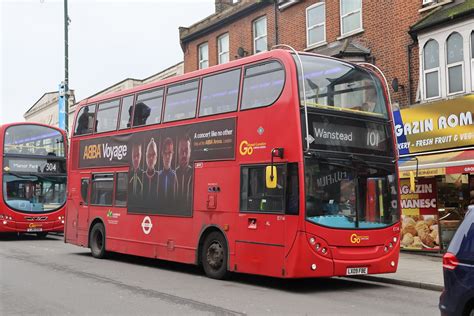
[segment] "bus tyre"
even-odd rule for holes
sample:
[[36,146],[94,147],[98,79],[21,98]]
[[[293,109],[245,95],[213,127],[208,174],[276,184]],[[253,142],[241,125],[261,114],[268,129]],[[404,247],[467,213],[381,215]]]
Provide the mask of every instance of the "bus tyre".
[[105,247],[105,229],[102,223],[96,223],[91,230],[89,238],[89,244],[91,251],[93,257],[96,258],[100,259],[104,258],[106,254]]
[[227,266],[228,254],[228,249],[226,241],[224,237],[221,233],[217,232],[211,232],[206,238],[203,245],[202,249],[201,258],[204,271],[207,276],[214,279],[225,279],[228,274]]

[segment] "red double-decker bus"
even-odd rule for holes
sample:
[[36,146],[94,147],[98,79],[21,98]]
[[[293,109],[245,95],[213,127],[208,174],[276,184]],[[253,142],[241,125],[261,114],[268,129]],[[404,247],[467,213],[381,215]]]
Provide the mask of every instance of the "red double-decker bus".
[[2,187],[0,203],[0,233],[36,233],[38,237],[44,238],[50,232],[63,232],[65,211],[66,193],[66,135],[62,130],[42,124],[21,122],[10,124],[0,125],[0,164],[2,168],[1,177]]
[[396,272],[399,253],[399,215],[397,166],[391,113],[386,90],[379,76],[367,68],[328,57],[277,49],[141,87],[83,101],[77,110],[69,163],[69,191],[65,233],[66,242],[90,248],[94,257],[103,258],[108,251],[201,265],[210,278],[224,278],[229,271],[288,278],[339,276]]

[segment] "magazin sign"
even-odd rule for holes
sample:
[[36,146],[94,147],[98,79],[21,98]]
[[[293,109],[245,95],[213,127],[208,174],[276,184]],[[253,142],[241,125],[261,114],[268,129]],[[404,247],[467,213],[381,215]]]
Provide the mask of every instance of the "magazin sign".
[[394,112],[395,125],[399,154],[404,155],[430,151],[435,151],[439,150],[472,146],[474,142],[474,95],[470,95],[464,97],[432,103]]

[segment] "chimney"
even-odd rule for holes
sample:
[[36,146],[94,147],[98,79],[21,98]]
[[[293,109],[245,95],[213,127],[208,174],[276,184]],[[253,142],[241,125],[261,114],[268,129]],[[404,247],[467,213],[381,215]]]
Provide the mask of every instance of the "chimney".
[[215,0],[215,13],[220,13],[225,10],[233,6],[233,0]]

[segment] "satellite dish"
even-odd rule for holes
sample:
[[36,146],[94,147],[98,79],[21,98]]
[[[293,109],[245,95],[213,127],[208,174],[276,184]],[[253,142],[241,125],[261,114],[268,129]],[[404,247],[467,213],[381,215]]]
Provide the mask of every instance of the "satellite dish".
[[239,57],[243,57],[247,55],[247,52],[241,47],[240,46],[237,50],[237,54]]

